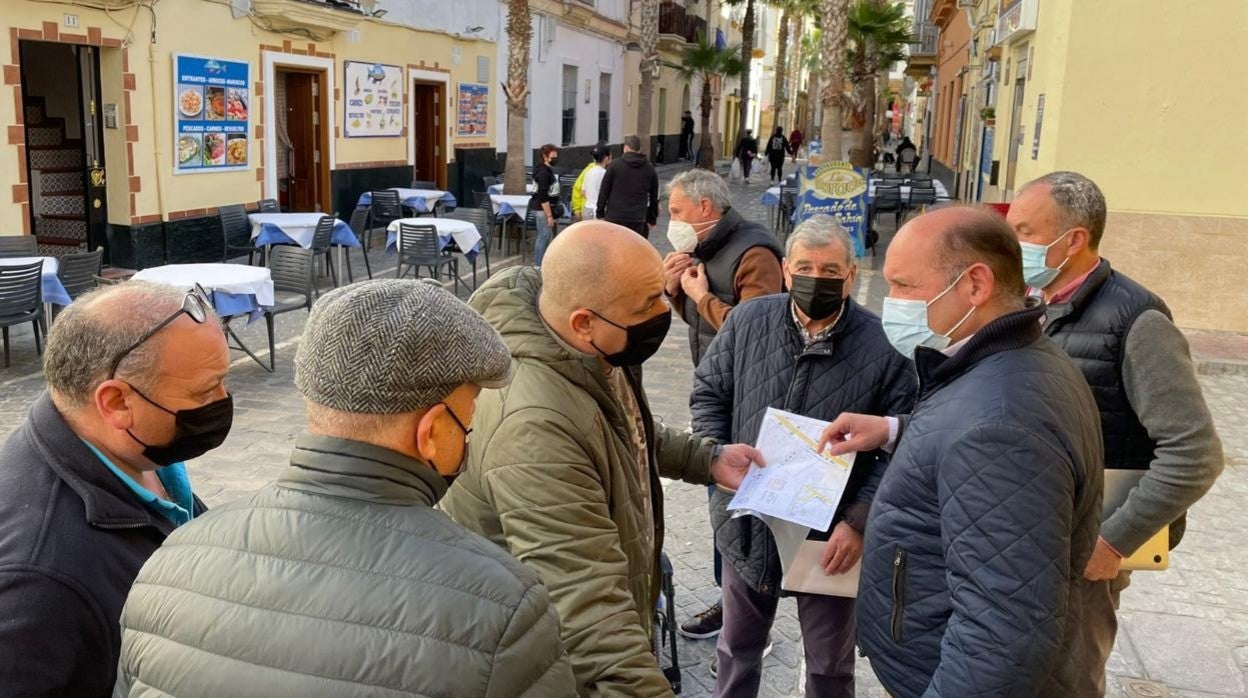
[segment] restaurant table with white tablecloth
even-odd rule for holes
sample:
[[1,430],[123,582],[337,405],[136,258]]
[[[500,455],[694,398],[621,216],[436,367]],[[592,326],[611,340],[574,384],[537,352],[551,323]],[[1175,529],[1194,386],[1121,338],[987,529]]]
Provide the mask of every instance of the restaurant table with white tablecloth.
[[59,261],[56,257],[45,256],[47,257],[6,257],[0,258],[0,266],[25,266],[42,260],[41,279],[42,299],[45,304],[52,304],[64,306],[70,305],[72,301],[58,275]]
[[[456,197],[450,192],[439,190],[411,189],[407,188],[387,188],[386,190],[398,193],[402,205],[409,208],[418,213],[429,213],[435,211],[438,204],[455,208],[457,204]],[[367,207],[371,205],[372,198],[370,190],[361,194],[357,201],[357,207]]]
[[388,253],[394,253],[399,245],[398,241],[401,228],[404,224],[409,225],[431,226],[435,228],[438,234],[440,247],[444,249],[453,242],[471,263],[479,255],[482,238],[475,224],[470,221],[444,218],[405,218],[392,221],[387,228],[387,241],[386,248]]
[[[487,189],[487,194],[496,194],[500,195],[504,193],[504,184],[500,184],[490,185]],[[531,182],[525,185],[525,191],[529,194],[536,192],[536,184]]]
[[[255,213],[248,216],[251,227],[251,237],[255,245],[262,246],[281,244],[295,244],[306,249],[311,247],[316,226],[326,214],[320,213]],[[330,243],[341,246],[360,248],[361,244],[349,226],[343,221],[335,218],[334,227]]]

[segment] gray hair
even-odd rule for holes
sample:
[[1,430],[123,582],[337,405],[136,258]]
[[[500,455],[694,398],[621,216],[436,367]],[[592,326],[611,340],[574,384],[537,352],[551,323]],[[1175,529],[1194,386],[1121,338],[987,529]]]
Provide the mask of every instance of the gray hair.
[[840,243],[845,251],[846,266],[853,266],[853,244],[848,232],[839,223],[833,216],[825,214],[818,214],[803,221],[795,227],[788,237],[785,247],[785,256],[790,257],[795,246],[800,244],[808,248],[822,248],[834,243]]
[[1070,171],[1055,171],[1042,176],[1026,184],[1023,191],[1039,184],[1049,185],[1049,194],[1058,207],[1063,228],[1083,227],[1090,232],[1090,248],[1097,249],[1104,232],[1107,215],[1106,201],[1100,188],[1090,179],[1082,174]]
[[[187,292],[174,286],[140,281],[129,281],[122,284],[104,287],[79,297],[58,316],[49,333],[44,358],[44,376],[55,397],[69,408],[76,409],[90,403],[95,390],[106,379],[112,362],[146,333],[181,308]],[[159,333],[131,351],[118,366],[117,375],[142,389],[148,388],[157,368],[163,347],[163,339]],[[215,314],[209,309],[210,321],[215,321]]]
[[727,210],[731,205],[731,196],[727,185],[722,177],[710,171],[695,168],[685,171],[674,178],[667,186],[667,195],[670,197],[673,190],[679,188],[687,198],[696,203],[704,200],[709,200],[716,211],[721,213]]

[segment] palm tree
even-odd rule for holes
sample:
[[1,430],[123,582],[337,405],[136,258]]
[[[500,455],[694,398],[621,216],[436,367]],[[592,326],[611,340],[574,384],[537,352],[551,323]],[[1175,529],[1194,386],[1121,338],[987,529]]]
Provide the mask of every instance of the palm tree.
[[910,30],[910,23],[902,3],[888,4],[883,0],[859,0],[850,11],[848,19],[848,34],[853,43],[851,76],[854,87],[856,102],[862,107],[864,119],[859,134],[858,146],[853,153],[854,165],[868,168],[874,164],[875,121],[879,96],[877,86],[877,79],[881,69],[903,59],[905,46],[913,40]]
[[[812,0],[771,0],[770,4],[782,10],[777,40],[777,49],[775,65],[775,95],[773,101],[773,124],[781,124],[789,106],[795,103],[797,81],[797,68],[800,62],[801,37],[806,15],[815,10]],[[792,123],[792,117],[786,120]]]
[[788,102],[787,83],[787,67],[792,9],[789,2],[780,1],[775,3],[781,6],[782,12],[779,23],[775,64],[775,88],[773,100],[773,124],[779,125],[781,121],[781,114]]
[[750,99],[750,71],[754,46],[754,37],[756,21],[755,0],[723,0],[726,5],[737,6],[744,3],[745,11],[742,23],[742,42],[740,46],[741,65],[740,82],[739,127],[737,138],[741,138],[744,134],[749,113]]
[[527,0],[508,0],[508,20],[507,24],[508,48],[507,76],[502,85],[508,108],[507,141],[507,155],[505,167],[504,189],[507,194],[523,194],[525,190],[524,151],[524,131],[527,121],[526,99],[529,91],[527,81],[532,33],[530,9]]
[[643,150],[649,152],[650,140],[654,86],[654,73],[659,64],[659,58],[656,50],[659,20],[659,0],[641,0],[640,15],[641,80],[638,92],[638,109],[637,134],[641,142]]
[[743,68],[738,46],[731,46],[721,49],[704,36],[699,36],[697,43],[686,47],[680,64],[664,62],[665,66],[678,72],[687,83],[701,82],[701,92],[699,104],[700,124],[699,168],[713,169],[715,160],[710,123],[712,108],[712,82],[717,77],[729,78],[741,75]]
[[821,139],[824,156],[838,161],[843,156],[842,129],[845,103],[844,88],[849,0],[820,0],[820,16],[822,24],[820,53],[822,66],[819,99],[823,113]]

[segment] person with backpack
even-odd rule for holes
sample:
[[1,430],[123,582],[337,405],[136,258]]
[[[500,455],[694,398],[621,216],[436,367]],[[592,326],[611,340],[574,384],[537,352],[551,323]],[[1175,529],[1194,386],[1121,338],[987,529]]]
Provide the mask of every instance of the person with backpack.
[[765,153],[770,165],[769,182],[779,182],[783,180],[783,166],[784,158],[789,149],[789,142],[784,135],[782,126],[776,126],[772,135],[767,142]]
[[756,156],[758,148],[758,140],[752,134],[752,129],[747,128],[738,143],[734,152],[734,157],[740,161],[744,182],[748,184],[753,162]]

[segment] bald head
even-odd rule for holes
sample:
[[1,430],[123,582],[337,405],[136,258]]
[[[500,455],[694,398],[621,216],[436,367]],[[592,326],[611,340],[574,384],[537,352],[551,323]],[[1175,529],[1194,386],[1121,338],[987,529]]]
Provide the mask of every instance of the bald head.
[[904,246],[911,237],[919,248],[926,249],[925,259],[950,283],[972,264],[983,263],[993,272],[996,289],[1001,295],[1021,300],[1026,290],[1021,271],[1021,251],[1011,228],[1000,216],[981,207],[963,206],[944,206],[917,217],[904,225],[895,238],[894,245],[901,240]]

